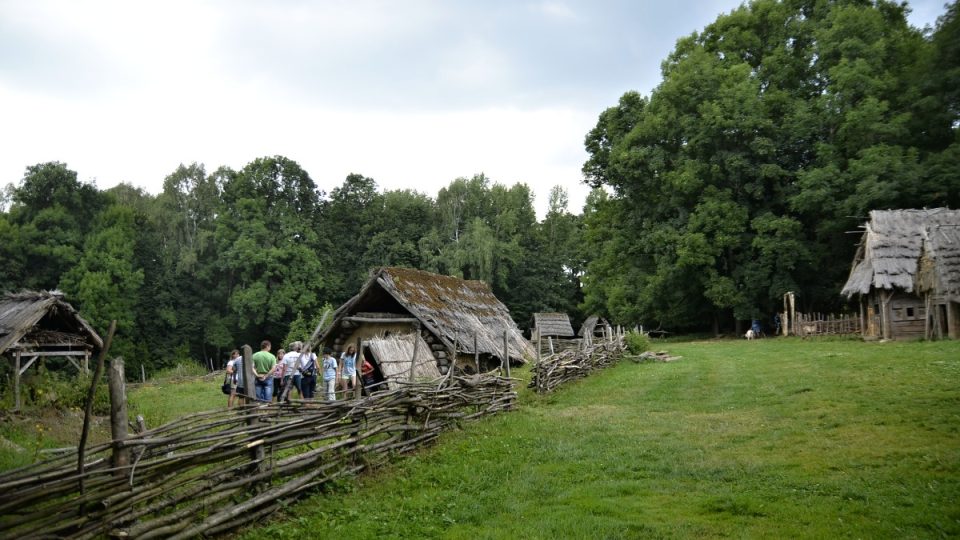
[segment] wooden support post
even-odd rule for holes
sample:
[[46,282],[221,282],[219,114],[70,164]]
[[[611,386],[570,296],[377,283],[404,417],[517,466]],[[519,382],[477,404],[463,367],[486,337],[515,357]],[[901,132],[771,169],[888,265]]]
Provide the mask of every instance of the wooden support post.
[[357,371],[356,380],[354,386],[354,398],[359,400],[362,396],[362,376],[363,356],[362,339],[358,336],[356,346],[355,363],[356,373]]
[[508,340],[508,331],[504,330],[503,338],[503,342],[504,348],[503,362],[505,366],[507,379],[511,376],[510,371],[509,345]]
[[550,353],[551,355],[555,354],[555,351],[553,343],[552,336],[548,336],[548,342]]
[[419,320],[413,323],[414,334],[413,355],[411,362],[409,377],[409,381],[413,382],[415,373],[415,367],[417,360],[418,353],[420,340],[421,339],[420,332],[420,325]]
[[[123,357],[117,357],[111,361],[108,376],[108,383],[111,406],[110,410],[111,418],[112,454],[112,468],[124,468],[130,464],[130,447],[124,447],[122,442],[126,439],[128,434],[127,430],[128,422],[126,403],[124,365]],[[119,470],[113,473],[117,476],[123,476],[125,471]]]
[[145,383],[146,380],[145,375],[145,369],[143,364],[141,361],[140,367],[141,373],[141,377],[142,383]]
[[84,373],[89,374],[89,352],[84,353],[83,362],[83,367]]
[[474,338],[474,342],[473,344],[475,356],[475,361],[476,373],[479,374],[480,372],[479,354],[478,343],[478,336],[475,332]]
[[19,411],[21,406],[20,397],[20,383],[21,375],[20,371],[21,359],[21,350],[17,349],[15,357],[14,383],[15,391],[15,405],[14,410]]

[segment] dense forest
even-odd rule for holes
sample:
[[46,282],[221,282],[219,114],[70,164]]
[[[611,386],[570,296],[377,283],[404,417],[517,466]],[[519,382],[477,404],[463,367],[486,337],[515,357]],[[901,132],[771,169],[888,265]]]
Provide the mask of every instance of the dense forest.
[[571,213],[564,188],[552,188],[547,215],[538,221],[527,185],[504,186],[482,175],[456,179],[434,196],[411,190],[380,190],[373,179],[353,173],[327,192],[294,161],[282,156],[259,157],[239,170],[185,164],[168,174],[160,194],[150,194],[127,183],[102,191],[59,161],[32,165],[0,195],[0,290],[60,289],[99,330],[118,320],[115,352],[155,369],[189,358],[220,361],[228,349],[266,337],[278,341],[313,324],[325,306],[335,307],[356,293],[372,268],[384,265],[406,266],[488,282],[523,328],[536,311],[565,311],[577,320],[596,312],[618,323],[658,326],[675,331],[733,329],[738,321],[771,317],[786,290],[797,291],[802,308],[827,312],[845,309],[838,291],[847,274],[857,238],[851,234],[871,209],[950,206],[960,203],[960,33],[955,1],[932,30],[909,27],[904,6],[883,0],[757,0],[719,18],[700,32],[681,39],[662,65],[662,82],[649,96],[627,91],[586,136],[585,181],[594,187],[581,214]]

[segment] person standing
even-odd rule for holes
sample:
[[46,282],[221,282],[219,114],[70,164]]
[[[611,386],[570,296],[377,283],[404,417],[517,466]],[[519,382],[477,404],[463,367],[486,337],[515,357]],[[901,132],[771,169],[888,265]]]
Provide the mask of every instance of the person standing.
[[278,361],[272,372],[273,378],[273,396],[275,400],[279,402],[281,398],[282,388],[282,384],[284,369],[284,363],[281,361],[286,351],[282,348],[277,351],[276,357]]
[[270,352],[271,348],[271,343],[267,340],[261,341],[261,350],[256,353],[252,356],[252,362],[254,370],[255,382],[255,394],[258,401],[270,402],[272,397],[273,385],[272,372],[277,362],[276,357]]
[[300,371],[301,375],[301,380],[300,385],[304,399],[310,399],[314,398],[317,384],[317,380],[316,376],[318,371],[317,358],[315,354],[311,352],[302,354]]
[[230,386],[230,392],[228,396],[228,408],[232,407],[235,400],[237,400],[236,396],[237,392],[237,385],[236,366],[240,357],[238,349],[234,349],[231,353],[231,357],[226,366],[226,371]]
[[[301,375],[298,364],[300,359],[302,343],[296,340],[288,345],[289,352],[286,353],[282,359],[284,366],[284,373],[282,386],[286,393],[287,400],[288,399],[292,388],[296,389],[298,399],[302,399],[303,395],[301,384]],[[292,382],[293,388],[289,387]]]
[[337,378],[345,399],[347,395],[347,392],[354,389],[356,385],[356,364],[357,356],[355,347],[351,345],[341,354],[340,361],[338,368],[339,375]]
[[338,368],[337,360],[331,356],[332,351],[329,347],[325,347],[323,351],[322,371],[323,377],[324,389],[326,393],[326,400],[331,401],[336,400],[335,390]]

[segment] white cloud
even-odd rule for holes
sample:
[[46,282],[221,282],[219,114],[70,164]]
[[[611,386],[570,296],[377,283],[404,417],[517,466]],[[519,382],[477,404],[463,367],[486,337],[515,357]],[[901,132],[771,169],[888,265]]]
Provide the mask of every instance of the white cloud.
[[543,1],[536,6],[539,11],[553,18],[563,20],[575,20],[578,18],[576,12],[565,3],[554,1]]

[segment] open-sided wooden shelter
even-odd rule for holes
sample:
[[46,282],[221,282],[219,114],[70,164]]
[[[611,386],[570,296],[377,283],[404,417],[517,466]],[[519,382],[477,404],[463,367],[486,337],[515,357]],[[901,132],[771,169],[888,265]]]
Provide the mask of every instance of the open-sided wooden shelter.
[[23,374],[39,357],[64,357],[80,371],[88,371],[89,357],[103,346],[102,340],[92,328],[63,297],[60,291],[23,291],[18,293],[7,293],[0,300],[0,354],[8,357],[13,365],[15,401],[15,408],[20,408],[20,381]]
[[865,338],[896,339],[947,336],[960,339],[960,219],[960,211],[940,208],[916,210],[872,210],[854,260],[850,275],[841,293],[849,298],[858,294],[860,299],[861,326]]
[[437,373],[445,372],[452,364],[466,371],[475,370],[475,357],[479,356],[480,369],[490,369],[499,365],[504,355],[505,336],[510,363],[519,364],[533,357],[534,351],[509,315],[509,310],[495,296],[488,285],[481,281],[460,279],[408,268],[386,267],[375,270],[357,295],[336,310],[332,323],[320,338],[321,343],[339,352],[361,341],[364,357],[374,360],[381,369],[390,362],[398,372],[404,371],[395,361],[406,362],[406,370],[410,370],[410,359],[382,358],[388,350],[399,351],[395,343],[389,347],[379,341],[398,335],[419,335],[419,339],[407,338],[420,359],[420,351],[428,351],[436,363]]

